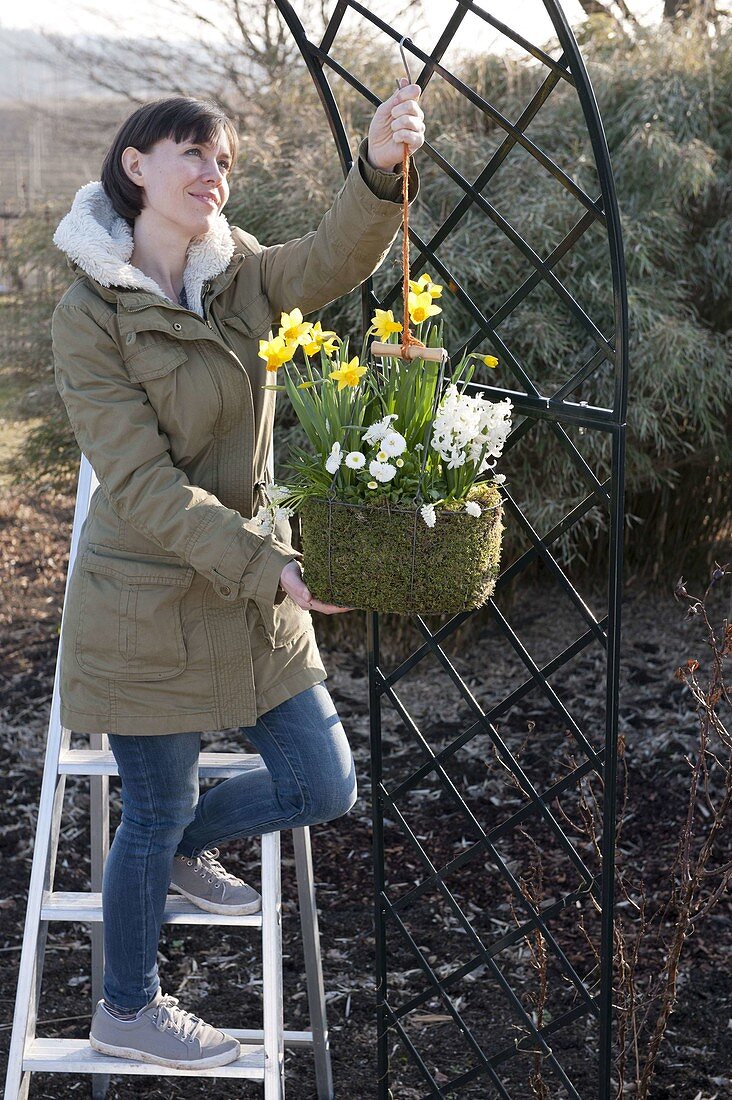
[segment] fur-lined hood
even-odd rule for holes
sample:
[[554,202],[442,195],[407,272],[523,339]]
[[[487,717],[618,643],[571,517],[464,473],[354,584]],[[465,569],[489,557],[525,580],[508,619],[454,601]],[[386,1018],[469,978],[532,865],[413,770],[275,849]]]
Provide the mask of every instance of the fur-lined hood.
[[[151,291],[171,301],[155,281],[129,262],[134,247],[133,234],[126,220],[116,213],[101,181],[91,181],[77,191],[69,211],[60,222],[53,236],[53,241],[67,256],[73,268],[79,268],[102,286]],[[225,270],[235,252],[235,241],[224,213],[219,213],[210,229],[189,245],[184,273],[184,285],[189,308],[203,317],[202,298],[202,285]]]

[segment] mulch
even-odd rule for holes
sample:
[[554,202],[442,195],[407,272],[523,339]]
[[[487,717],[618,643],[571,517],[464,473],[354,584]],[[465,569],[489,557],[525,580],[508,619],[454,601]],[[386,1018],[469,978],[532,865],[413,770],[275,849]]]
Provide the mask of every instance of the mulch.
[[[34,496],[5,488],[0,494],[0,845],[3,875],[0,890],[0,1049],[3,1079],[11,1029],[74,503],[72,496],[49,491]],[[330,689],[349,735],[359,776],[359,799],[347,817],[311,828],[336,1096],[353,1100],[376,1097],[376,1058],[371,801],[367,674],[363,632],[331,628],[322,636]],[[688,657],[707,658],[698,624],[689,620],[668,590],[629,586],[623,600],[620,731],[625,740],[629,798],[618,862],[643,878],[650,899],[662,900],[685,807],[690,755],[696,743],[696,719],[689,695],[673,672]],[[431,772],[386,815],[386,872],[390,898],[397,899],[423,877],[427,858],[437,867],[475,845],[482,833],[521,805],[522,799],[481,729],[446,764],[447,786]],[[732,927],[727,897],[686,943],[679,994],[651,1093],[653,1100],[724,1100],[732,1097]],[[538,790],[582,756],[582,734],[598,749],[604,738],[604,655],[595,643],[550,678],[565,714],[537,687],[499,716],[496,728]],[[160,936],[159,961],[163,989],[219,1027],[257,1027],[261,1018],[261,969],[257,939],[245,930],[167,925]],[[471,708],[431,655],[398,684],[397,692],[417,726],[409,733],[391,707],[385,708],[382,735],[384,779],[389,789],[471,724]],[[530,1012],[539,985],[526,942],[521,940],[450,987],[450,1001],[488,1056],[512,1044],[519,1032],[500,983],[506,979]],[[38,1028],[41,1035],[86,1038],[92,1009],[88,926],[58,923],[49,928]],[[495,705],[524,680],[523,661],[487,616],[480,615],[446,644],[446,655],[482,709]],[[539,668],[587,627],[579,611],[545,574],[498,605]],[[515,929],[520,905],[484,851],[447,879],[452,894],[485,944]],[[404,1028],[439,1084],[478,1064],[481,1057],[457,1028],[445,1000],[435,995],[405,1017]],[[475,943],[436,890],[430,890],[403,913],[407,929],[441,978],[475,955]],[[55,889],[89,890],[88,781],[67,777]],[[286,1028],[306,1028],[307,1014],[291,836],[283,833],[283,916]],[[262,1096],[261,1085],[236,1081],[112,1076],[108,1099],[202,1097],[217,1100]],[[597,1025],[587,1016],[553,1038],[554,1053],[582,1100],[596,1100]],[[545,905],[576,885],[571,859],[551,829],[533,825],[525,826],[542,852],[540,898]],[[396,1007],[429,988],[415,955],[392,929],[387,943],[390,1001]],[[562,912],[549,927],[576,972],[587,977],[593,961],[578,928],[580,915],[596,940],[597,916],[586,902]],[[529,1084],[534,1058],[526,1053],[499,1070],[513,1100],[569,1095],[549,1066],[543,1093]],[[416,1100],[431,1093],[391,1031],[392,1100]],[[310,1053],[297,1049],[286,1054],[287,1097],[292,1100],[316,1097]],[[89,1083],[70,1074],[32,1075],[29,1097],[61,1099],[88,1094]],[[227,867],[259,886],[259,842],[233,841],[220,856]],[[517,878],[530,882],[534,849],[528,838],[514,837],[497,846],[497,854]],[[383,622],[384,667],[391,670],[414,648],[415,637],[403,623]],[[574,1004],[568,976],[549,960],[545,1020]],[[489,1098],[497,1094],[483,1075],[445,1096]],[[564,824],[586,866],[594,869],[591,845]],[[206,747],[241,748],[235,731],[220,731]],[[579,587],[596,616],[603,614],[603,591]],[[110,798],[112,831],[119,820],[119,796],[113,780]],[[397,823],[401,814],[424,855]]]

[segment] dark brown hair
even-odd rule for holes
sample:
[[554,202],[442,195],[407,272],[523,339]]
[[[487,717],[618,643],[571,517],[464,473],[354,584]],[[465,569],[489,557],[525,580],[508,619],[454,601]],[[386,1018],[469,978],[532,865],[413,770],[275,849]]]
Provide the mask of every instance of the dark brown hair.
[[238,154],[239,142],[234,124],[215,104],[190,97],[174,96],[146,103],[131,114],[120,126],[104,158],[101,173],[101,182],[116,212],[132,225],[144,206],[143,189],[132,182],[123,169],[120,155],[130,145],[145,154],[159,141],[168,138],[180,143],[188,140],[195,143],[214,143],[225,133],[230,146],[231,162],[227,175],[231,176]]

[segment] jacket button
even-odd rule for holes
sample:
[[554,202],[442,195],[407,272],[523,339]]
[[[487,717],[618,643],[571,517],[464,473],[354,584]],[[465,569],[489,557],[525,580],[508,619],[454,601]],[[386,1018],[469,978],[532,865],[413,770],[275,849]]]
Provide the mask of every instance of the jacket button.
[[178,322],[175,322],[173,326],[175,330],[179,331],[182,329],[182,325]]
[[224,596],[227,596],[231,594],[231,590],[230,587],[226,586],[221,586],[220,590],[220,594]]

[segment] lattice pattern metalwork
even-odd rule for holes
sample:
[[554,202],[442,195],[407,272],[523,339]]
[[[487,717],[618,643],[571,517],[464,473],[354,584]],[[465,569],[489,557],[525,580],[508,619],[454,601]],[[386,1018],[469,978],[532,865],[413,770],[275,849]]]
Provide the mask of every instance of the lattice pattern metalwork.
[[[335,76],[374,106],[383,99],[337,59],[338,36],[350,19],[367,20],[398,73],[401,38],[421,88],[442,80],[500,136],[479,173],[471,180],[429,140],[422,151],[455,186],[456,201],[439,225],[421,232],[418,212],[410,226],[413,278],[425,267],[450,289],[450,308],[470,320],[472,329],[451,358],[483,345],[502,360],[518,388],[477,385],[490,399],[512,398],[515,422],[501,461],[503,471],[545,431],[562,461],[572,464],[582,491],[560,519],[544,531],[512,486],[506,491],[507,520],[521,536],[524,548],[504,566],[489,607],[490,637],[509,679],[497,688],[490,674],[478,681],[454,639],[470,639],[469,613],[435,625],[415,616],[421,643],[385,668],[377,616],[369,616],[369,655],[374,833],[379,1097],[494,1097],[522,1100],[529,1095],[585,1100],[610,1097],[612,1041],[612,943],[618,684],[628,323],[626,282],[618,212],[608,151],[597,104],[579,50],[558,2],[535,0],[555,28],[555,55],[535,45],[471,0],[445,0],[439,11],[449,17],[432,46],[411,40],[408,27],[393,27],[357,0],[337,0],[322,41],[311,42],[288,0],[275,0],[297,41],[320,96],[345,172],[351,166],[350,144],[331,82]],[[459,77],[446,58],[457,33],[472,21],[488,24],[534,60],[535,90],[514,122]],[[566,196],[569,228],[544,256],[485,193],[502,172],[518,171],[529,162],[537,172],[529,186],[559,186]],[[576,342],[564,379],[553,390],[524,363],[515,326],[510,340],[500,331],[536,291],[550,292],[548,308],[565,311]],[[458,260],[447,261],[445,247],[478,212],[491,250],[501,242],[521,256],[526,273],[503,301],[467,293]],[[558,559],[557,547],[564,536],[599,508],[608,564],[604,614],[595,611]],[[560,92],[574,96],[588,143],[584,159],[597,173],[591,189],[544,151],[536,121],[543,107]],[[607,249],[607,307],[596,323],[570,291],[571,257],[593,229],[601,231]],[[534,612],[543,627],[536,639],[501,606],[505,586],[539,561],[547,587],[546,606]],[[562,685],[579,665],[581,674],[604,680],[603,703],[581,721],[563,699]],[[601,788],[598,844],[580,843],[571,821],[590,779]],[[364,329],[375,307],[399,309],[400,278],[388,269],[363,288]],[[421,698],[409,674],[429,667],[444,685],[439,707]],[[610,455],[604,475],[594,470],[581,445],[586,433],[601,433]],[[435,830],[419,835],[409,822],[415,800],[433,799]],[[527,721],[541,739],[539,747],[520,745]],[[547,639],[546,616],[557,617]],[[539,968],[529,965],[529,943]],[[429,1055],[422,1039],[431,1029]]]

